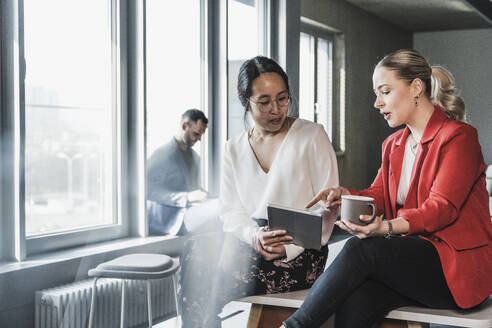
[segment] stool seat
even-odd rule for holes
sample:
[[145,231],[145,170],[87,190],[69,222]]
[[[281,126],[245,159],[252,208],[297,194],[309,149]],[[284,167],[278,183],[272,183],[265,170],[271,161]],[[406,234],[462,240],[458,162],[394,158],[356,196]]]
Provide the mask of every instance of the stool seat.
[[179,262],[166,255],[160,254],[133,254],[125,255],[109,261],[99,264],[96,268],[89,270],[88,275],[92,277],[100,277],[126,279],[134,279],[141,280],[165,278],[175,273],[179,266]]
[[179,261],[163,254],[144,253],[140,254],[136,253],[122,256],[100,264],[95,268],[88,271],[89,277],[95,277],[91,300],[91,306],[89,314],[89,321],[88,328],[92,328],[96,298],[96,292],[97,280],[102,277],[107,278],[111,278],[122,279],[121,302],[120,327],[125,327],[125,304],[126,300],[125,283],[126,280],[145,280],[147,285],[147,299],[148,321],[149,327],[152,327],[152,317],[151,284],[149,280],[165,278],[171,275],[174,289],[174,296],[176,307],[176,316],[179,317],[177,293],[177,283],[174,275],[177,271],[179,267]]

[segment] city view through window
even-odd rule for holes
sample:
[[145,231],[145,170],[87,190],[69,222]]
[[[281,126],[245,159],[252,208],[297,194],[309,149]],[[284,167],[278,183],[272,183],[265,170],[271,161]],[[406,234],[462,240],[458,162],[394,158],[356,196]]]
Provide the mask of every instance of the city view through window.
[[[53,0],[48,1],[24,0],[26,77],[25,82],[25,185],[26,236],[46,234],[114,223],[112,198],[115,139],[114,126],[114,109],[112,101],[112,80],[113,68],[111,48],[111,15],[109,1],[93,0],[80,1]],[[87,25],[87,17],[91,18],[91,23]]]

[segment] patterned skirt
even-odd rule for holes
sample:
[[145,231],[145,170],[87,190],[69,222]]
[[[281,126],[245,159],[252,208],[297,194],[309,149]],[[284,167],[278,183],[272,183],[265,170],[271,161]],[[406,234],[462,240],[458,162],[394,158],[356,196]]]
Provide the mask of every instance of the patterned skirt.
[[229,233],[210,233],[191,237],[186,243],[181,258],[181,267],[179,296],[183,327],[189,328],[200,327],[221,327],[219,315],[224,305],[231,301],[250,295],[278,293],[310,288],[319,275],[323,272],[327,257],[328,250],[327,245],[320,250],[307,249],[292,261],[285,263],[280,260],[267,261],[249,245],[241,241]]

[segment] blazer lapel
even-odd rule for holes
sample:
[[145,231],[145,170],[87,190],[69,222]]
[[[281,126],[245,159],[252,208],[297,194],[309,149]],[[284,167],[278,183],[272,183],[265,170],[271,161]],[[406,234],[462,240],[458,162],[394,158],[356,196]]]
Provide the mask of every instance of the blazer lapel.
[[417,190],[421,169],[430,145],[430,142],[433,140],[447,118],[446,114],[442,110],[438,105],[435,105],[434,113],[429,120],[423,134],[413,167],[412,166],[412,171],[409,189],[405,203],[405,208],[414,208],[418,207],[417,198],[418,195]]
[[409,188],[407,196],[405,200],[404,207],[407,208],[416,208],[417,206],[416,198],[417,194],[416,186],[417,187],[420,175],[420,173],[423,161],[427,152],[427,145],[421,144],[417,152],[415,160],[413,165],[412,170]]
[[409,129],[405,128],[399,140],[396,141],[395,148],[390,155],[389,192],[390,200],[393,216],[396,217],[396,201],[398,188],[400,180],[402,163],[403,161],[405,149],[405,143],[409,133]]

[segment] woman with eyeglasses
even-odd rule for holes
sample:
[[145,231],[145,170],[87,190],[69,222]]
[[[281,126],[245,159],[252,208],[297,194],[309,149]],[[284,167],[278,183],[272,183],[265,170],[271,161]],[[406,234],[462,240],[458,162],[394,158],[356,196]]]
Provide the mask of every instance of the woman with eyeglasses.
[[[274,60],[259,56],[243,62],[238,77],[238,95],[246,115],[250,115],[254,124],[249,130],[228,141],[224,150],[221,172],[220,207],[220,218],[223,222],[224,235],[217,235],[214,241],[204,241],[204,236],[196,238],[187,244],[183,261],[183,272],[195,272],[182,276],[182,315],[184,327],[221,327],[217,315],[227,302],[249,295],[285,292],[309,288],[323,271],[327,256],[327,243],[337,215],[323,215],[322,250],[305,249],[292,243],[292,237],[287,235],[285,231],[270,231],[261,225],[267,217],[267,204],[271,203],[301,209],[315,196],[317,191],[332,186],[338,186],[338,172],[335,152],[322,125],[288,116],[292,108],[291,91],[286,73]],[[193,279],[202,283],[198,286],[192,283]],[[213,269],[215,261],[219,262],[218,269]]]
[[376,99],[374,106],[391,127],[405,126],[388,137],[383,143],[381,168],[369,189],[361,191],[339,187],[322,190],[307,206],[322,201],[327,206],[337,206],[342,195],[355,194],[374,198],[380,215],[384,214],[385,221],[378,218],[370,222],[371,216],[360,216],[368,225],[358,225],[341,219],[336,225],[356,236],[349,239],[342,250],[310,290],[302,306],[282,324],[282,328],[300,328],[319,327],[334,313],[336,328],[372,327],[384,318],[389,311],[404,306],[416,305],[442,309],[471,308],[486,300],[492,292],[492,231],[485,180],[485,165],[476,129],[464,122],[465,107],[462,99],[456,95],[453,76],[443,67],[431,67],[423,56],[415,50],[402,49],[387,55],[376,65],[372,78]]

